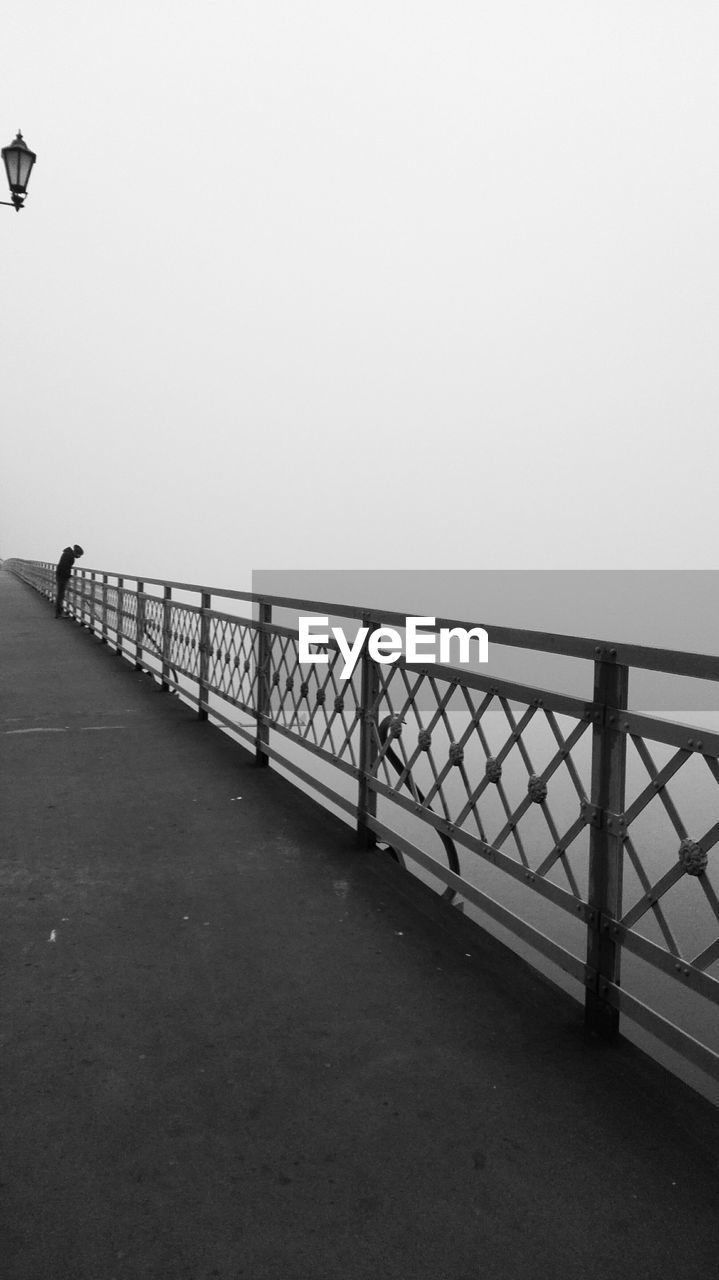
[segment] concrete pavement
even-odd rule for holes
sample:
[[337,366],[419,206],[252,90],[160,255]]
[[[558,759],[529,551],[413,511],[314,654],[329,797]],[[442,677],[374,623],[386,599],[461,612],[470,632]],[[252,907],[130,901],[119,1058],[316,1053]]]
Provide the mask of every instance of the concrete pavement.
[[54,620],[51,604],[0,571],[0,649],[3,853],[0,862],[1,1047],[0,1274],[6,1280],[369,1280],[381,1277],[482,1280],[681,1275],[684,1280],[714,1280],[719,1242],[719,1118],[715,1109],[629,1045],[608,1046],[585,1038],[577,1005],[378,855],[358,853],[350,831],[270,770],[257,770],[247,753],[73,623]]

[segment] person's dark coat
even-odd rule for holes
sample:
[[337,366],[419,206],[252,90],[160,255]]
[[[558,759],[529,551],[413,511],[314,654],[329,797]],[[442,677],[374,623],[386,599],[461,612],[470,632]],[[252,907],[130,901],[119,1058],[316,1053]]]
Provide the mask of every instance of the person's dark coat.
[[57,580],[68,580],[71,575],[72,568],[75,562],[76,556],[73,547],[66,547],[63,551],[57,565],[55,575]]

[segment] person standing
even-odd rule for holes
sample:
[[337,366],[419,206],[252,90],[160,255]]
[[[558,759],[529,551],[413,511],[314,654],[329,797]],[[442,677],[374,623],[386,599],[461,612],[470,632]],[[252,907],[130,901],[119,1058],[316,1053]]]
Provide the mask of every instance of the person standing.
[[75,543],[73,547],[65,547],[57,564],[55,573],[56,583],[55,618],[61,617],[65,594],[75,560],[81,557],[84,553],[83,548]]

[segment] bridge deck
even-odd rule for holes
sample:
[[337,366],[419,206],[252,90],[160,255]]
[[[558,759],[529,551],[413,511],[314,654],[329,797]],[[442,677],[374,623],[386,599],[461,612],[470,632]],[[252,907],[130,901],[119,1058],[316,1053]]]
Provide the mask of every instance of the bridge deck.
[[346,828],[230,742],[72,623],[54,620],[50,605],[5,573],[0,573],[4,852],[0,865],[3,963],[0,1026],[3,1094],[0,1252],[5,1280],[237,1280],[370,1280],[391,1276],[457,1280],[677,1275],[707,1280],[716,1270],[719,1126],[716,1110],[630,1046],[586,1041],[576,1006],[468,923],[448,930],[449,910],[379,856],[358,853]]

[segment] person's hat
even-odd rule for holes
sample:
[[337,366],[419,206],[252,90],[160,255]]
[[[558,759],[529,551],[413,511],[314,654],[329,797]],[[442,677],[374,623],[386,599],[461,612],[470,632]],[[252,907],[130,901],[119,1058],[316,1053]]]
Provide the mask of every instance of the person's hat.
[[78,544],[74,544],[73,551],[76,557],[84,554],[83,548]]

